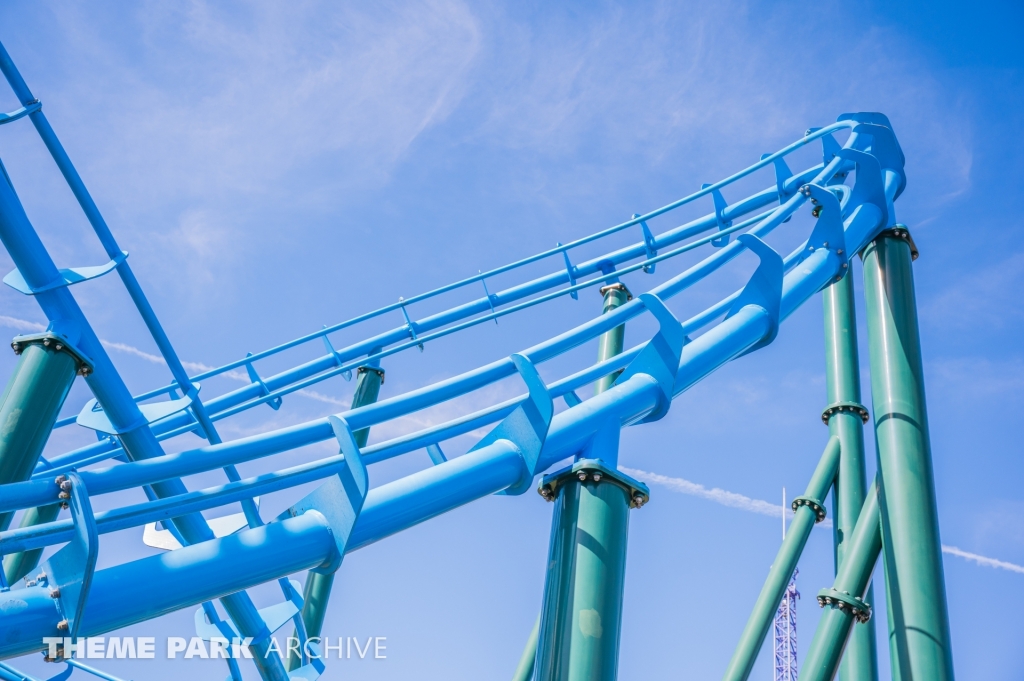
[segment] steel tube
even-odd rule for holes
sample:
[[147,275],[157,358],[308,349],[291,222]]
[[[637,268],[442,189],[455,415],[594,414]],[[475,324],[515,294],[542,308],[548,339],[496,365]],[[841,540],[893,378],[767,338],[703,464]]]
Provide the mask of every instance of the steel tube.
[[[823,296],[826,356],[826,377],[828,405],[860,405],[861,399],[857,336],[852,275],[848,275],[824,289]],[[829,434],[841,442],[839,468],[832,500],[833,520],[834,558],[836,574],[844,560],[849,538],[853,532],[865,497],[867,485],[863,436],[863,422],[860,413],[847,407],[828,415]],[[874,627],[854,627],[840,669],[842,681],[878,681],[877,648]],[[874,602],[872,587],[869,586],[865,598],[870,603]]]
[[613,681],[617,676],[619,642],[624,584],[630,494],[621,486],[607,481],[597,482],[573,479],[560,486],[553,521],[535,672],[537,681]]
[[[57,343],[32,343],[26,345],[0,399],[0,485],[27,480],[41,455],[54,423],[75,378],[79,363],[67,349],[57,350]],[[5,530],[11,521],[11,513],[0,513],[0,530]]]
[[[301,617],[306,637],[320,637],[336,572],[327,573],[310,571],[305,582]],[[383,373],[378,367],[362,367],[358,373],[357,383],[350,408],[356,408],[374,403],[377,399],[383,380]],[[290,671],[298,669],[302,664],[302,659],[295,648],[288,648],[285,666]],[[361,449],[365,446],[369,435],[369,427],[354,431],[353,436],[357,446]],[[297,630],[292,636],[300,638]]]
[[[868,492],[847,548],[844,560],[836,576],[833,590],[858,598],[863,598],[868,586],[881,549],[881,529],[879,521],[879,490],[873,485]],[[850,609],[831,606],[825,606],[799,676],[805,681],[831,681],[835,676],[856,618]]]
[[[728,667],[723,677],[724,681],[747,681],[777,609],[816,521],[816,514],[809,505],[801,505],[796,509],[788,531],[744,629]],[[823,502],[829,491],[840,462],[841,448],[839,439],[833,436],[829,440],[806,489],[805,496]]]
[[883,497],[881,513],[887,592],[892,602],[892,622],[889,634],[890,654],[899,678],[952,681],[954,675],[925,398],[922,361],[909,243],[888,232],[873,240],[863,251],[865,290],[870,351],[875,435]]
[[[85,379],[117,431],[126,453],[133,459],[147,459],[162,456],[163,452],[145,419],[76,301],[65,285],[36,293],[35,298],[55,330],[65,334],[90,361],[93,370]],[[31,224],[11,184],[6,179],[0,182],[0,239],[28,285],[35,290],[60,280],[60,274]],[[236,593],[224,598],[224,605],[243,635],[256,635],[264,626],[255,607],[244,593]],[[215,536],[201,516],[190,515],[174,518],[174,526],[190,544],[210,540]],[[264,656],[262,651],[256,651],[255,660],[263,678],[273,681],[288,681],[278,655]],[[153,492],[162,497],[184,493],[187,488],[178,480],[169,480],[153,485]],[[10,80],[9,57],[0,52],[0,65]]]
[[[237,534],[98,571],[94,574],[79,636],[95,636],[216,598],[225,598],[230,594],[285,575],[326,564],[337,550],[328,522],[315,510],[299,516],[241,532]],[[44,649],[42,637],[56,635],[57,610],[47,587],[35,586],[0,594],[0,607],[5,613],[5,634],[0,643],[0,657],[12,657]]]

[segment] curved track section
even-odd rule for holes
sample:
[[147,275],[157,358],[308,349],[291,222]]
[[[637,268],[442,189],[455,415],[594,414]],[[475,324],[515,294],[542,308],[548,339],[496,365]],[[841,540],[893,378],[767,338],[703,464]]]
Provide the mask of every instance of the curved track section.
[[[19,582],[0,596],[4,633],[0,640],[0,659],[42,650],[44,636],[95,636],[185,607],[205,604],[196,625],[250,638],[257,647],[275,627],[292,620],[302,629],[302,598],[286,576],[305,569],[332,576],[345,554],[489,494],[526,492],[540,475],[565,459],[601,459],[614,470],[615,455],[601,449],[622,428],[664,418],[676,397],[731,360],[772,343],[782,322],[804,302],[848,272],[848,259],[896,222],[893,204],[905,185],[904,159],[887,118],[879,113],[846,114],[738,173],[668,205],[592,235],[359,316],[198,375],[188,376],[119,247],[24,81],[0,47],[0,67],[25,107],[0,121],[30,120],[41,135],[112,260],[107,266],[58,271],[25,214],[9,180],[0,183],[0,237],[18,268],[4,282],[37,299],[51,323],[46,335],[13,339],[16,352],[40,345],[73,353],[96,398],[77,417],[42,424],[48,429],[80,424],[100,433],[97,443],[29,464],[24,473],[0,486],[0,514],[65,505],[70,517],[42,516],[0,534],[0,552],[10,560],[52,545],[68,544],[41,568],[7,576]],[[684,253],[706,250],[707,257],[618,307],[511,356],[421,388],[310,421],[232,441],[221,441],[215,423],[263,404],[277,409],[283,398],[334,376],[380,375],[388,357],[586,289],[612,285],[628,274],[674,267]],[[132,398],[69,289],[108,272],[118,273],[171,369],[172,383]],[[521,395],[385,441],[366,445],[366,430],[518,376],[524,387]],[[637,346],[558,378],[543,380],[537,367],[645,315],[656,321],[658,332]],[[760,260],[746,286],[687,320],[679,321],[665,303],[749,250]],[[94,570],[101,534],[164,521],[178,549],[104,570]],[[338,442],[339,454],[242,480],[233,466],[330,439]],[[388,484],[369,488],[366,467],[426,447],[436,465]],[[323,485],[272,522],[260,517],[254,498],[315,481]],[[769,234],[803,209],[817,217],[800,246],[784,257],[766,243]],[[241,502],[247,527],[227,536],[206,524],[199,511]],[[284,599],[277,613],[256,611],[240,591],[270,580],[280,580]],[[258,362],[312,345],[323,355],[272,376],[260,377]],[[773,186],[729,204],[721,194],[761,169],[776,176]],[[99,496],[131,488],[145,488],[149,502],[94,511]],[[244,373],[247,385],[200,401],[197,382]],[[438,303],[473,287],[484,295],[437,313],[414,319],[418,302]],[[180,478],[217,469],[226,471],[227,484],[196,491],[187,491]],[[793,173],[785,158],[810,144],[822,150],[821,164]],[[703,217],[654,233],[651,224],[668,224],[682,208],[698,202],[714,210]],[[168,456],[159,443],[193,431],[209,444]],[[442,449],[447,440],[487,430],[467,454],[447,460]],[[573,264],[583,246],[592,250],[626,232],[637,242]],[[612,374],[613,386],[587,400],[574,392]],[[551,274],[530,279],[520,274],[539,263],[550,263]],[[395,327],[363,337],[360,330],[392,318]],[[259,668],[264,678],[284,678],[281,662]],[[222,597],[231,621],[219,620],[209,601]],[[519,282],[492,293],[488,283],[498,277]],[[361,339],[336,348],[331,337]],[[154,574],[169,587],[151,590]]]

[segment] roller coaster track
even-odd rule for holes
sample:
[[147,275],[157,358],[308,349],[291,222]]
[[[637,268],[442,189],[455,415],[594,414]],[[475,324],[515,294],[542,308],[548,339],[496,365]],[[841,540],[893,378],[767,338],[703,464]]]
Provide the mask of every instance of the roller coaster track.
[[[665,418],[674,398],[729,361],[772,343],[782,322],[808,299],[846,284],[851,255],[873,258],[892,284],[891,265],[914,248],[906,229],[895,221],[894,202],[905,187],[904,157],[887,117],[876,113],[844,114],[738,173],[655,210],[577,240],[358,316],[193,376],[187,373],[121,250],[35,98],[1,45],[0,67],[23,107],[0,117],[0,126],[24,118],[33,124],[68,183],[110,259],[104,265],[58,269],[29,221],[5,169],[0,186],[0,238],[17,267],[4,283],[36,299],[50,323],[45,333],[16,337],[11,345],[21,356],[0,410],[22,409],[35,435],[8,428],[0,442],[0,545],[8,585],[0,595],[0,660],[39,651],[68,662],[75,638],[94,636],[195,605],[198,636],[245,639],[263,679],[314,678],[325,669],[314,644],[292,660],[272,650],[271,633],[291,622],[302,641],[320,634],[322,601],[345,554],[490,494],[522,494],[558,463],[568,459],[570,468],[544,477],[538,491],[560,504],[555,517],[583,523],[583,496],[601,488],[621,492],[624,512],[647,501],[647,488],[617,470],[619,429]],[[586,289],[601,289],[606,313],[507,357],[412,391],[377,400],[387,358]],[[118,274],[171,371],[170,383],[132,397],[70,290],[112,271]],[[540,678],[615,678],[618,634],[588,653],[569,630],[574,605],[549,573],[537,649],[523,667]],[[222,441],[216,423],[264,404],[277,410],[284,398],[338,375],[349,378],[358,376],[352,409],[232,441]],[[746,285],[688,320],[679,321],[665,304],[748,251],[759,260]],[[658,330],[638,346],[605,352],[597,362],[556,378],[542,378],[539,366],[595,340],[608,341],[629,322],[647,316]],[[164,522],[164,553],[100,570],[94,568],[102,534]],[[834,432],[807,494],[795,507],[807,530],[825,514],[822,504],[848,448],[842,432]],[[368,445],[369,429],[470,394],[457,417]],[[337,441],[340,453],[243,479],[234,466],[324,441]],[[881,548],[876,487],[849,521],[856,546],[848,548],[873,566]],[[856,587],[818,598],[836,614],[842,643],[869,609],[862,598],[868,585],[841,571]],[[366,466],[426,448],[434,465],[388,484],[370,488]],[[98,442],[45,459],[40,456],[50,430],[74,424],[97,431]],[[887,570],[918,570],[900,554],[904,519],[889,515],[917,513],[893,497],[881,517],[894,525],[885,551]],[[804,209],[815,217],[803,243],[784,257],[766,242],[771,233]],[[276,519],[263,519],[254,498],[316,481],[322,485]],[[764,634],[756,611],[726,678],[746,678]],[[56,418],[75,374],[82,376],[95,396],[76,416]],[[258,612],[243,590],[276,579],[282,588],[283,603]],[[145,489],[149,502],[93,510],[99,496],[133,488]],[[722,195],[747,177],[775,174],[768,188],[729,204]],[[245,513],[234,527],[212,527],[199,512],[241,502]],[[521,395],[482,407],[482,389],[518,377],[524,387]],[[313,347],[321,356],[263,377],[257,364],[272,357],[308,356]],[[220,468],[227,484],[190,492],[179,479]],[[633,297],[622,283],[627,274],[636,288],[655,268],[676,268],[665,282]],[[242,387],[200,399],[198,383],[225,376],[247,381]],[[821,164],[793,173],[786,158],[810,144],[821,151]],[[825,422],[867,418],[855,399],[837,399]],[[189,432],[206,439],[207,445],[167,455],[160,443]],[[476,290],[483,295],[418,318],[417,303],[437,305]],[[448,459],[444,444],[459,436],[479,439],[467,453]],[[684,207],[702,204],[711,212],[672,228]],[[808,661],[821,666],[820,679],[834,676],[838,655]],[[786,545],[794,563],[807,536],[797,528]],[[779,599],[770,578],[758,606],[773,610]],[[909,642],[907,658],[927,669],[934,663]],[[684,270],[681,256],[700,249],[708,256]],[[66,546],[37,568],[41,548],[60,544]],[[899,616],[931,618],[908,600]],[[288,575],[310,570],[304,592]],[[603,387],[585,400],[576,391],[595,382]],[[606,245],[625,234],[637,240],[625,248]],[[551,273],[534,279],[525,274],[543,264]],[[584,260],[577,254],[605,247],[605,254]],[[497,278],[519,282],[491,292]],[[388,321],[395,325],[385,332],[365,332]],[[237,660],[228,660],[231,675],[241,679]],[[625,529],[610,545],[625,547]],[[43,637],[64,641],[48,650]],[[336,348],[336,337],[358,339]],[[7,528],[21,510],[21,526]],[[212,605],[220,598],[226,618]]]

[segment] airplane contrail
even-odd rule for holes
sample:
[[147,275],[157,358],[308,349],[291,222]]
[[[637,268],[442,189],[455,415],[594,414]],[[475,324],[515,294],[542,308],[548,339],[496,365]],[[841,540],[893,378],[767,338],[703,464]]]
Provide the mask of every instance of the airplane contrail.
[[[749,512],[781,518],[782,506],[775,504],[718,488],[709,489],[699,484],[682,478],[670,477],[637,469],[619,467],[623,472],[640,480],[664,487],[676,492],[706,499],[715,503]],[[1013,572],[1024,574],[1024,566],[968,552],[953,546],[942,545],[941,549],[943,553],[959,557],[983,566],[1007,570]],[[787,515],[791,517],[793,513],[791,509],[786,509]],[[830,521],[826,520],[820,524],[831,526]]]
[[[700,497],[721,505],[767,516],[780,517],[782,509],[780,505],[718,488],[709,489],[699,484],[682,478],[670,477],[637,469],[619,467],[623,472],[644,481],[659,485],[680,493]],[[956,547],[943,545],[942,552],[974,562],[980,565],[1024,574],[1024,566],[964,551]],[[109,349],[132,355],[153,363],[166,364],[163,358],[126,344],[101,339],[101,343]],[[0,314],[0,324],[21,331],[32,331],[39,332],[45,330],[45,325]],[[308,398],[348,408],[348,403],[312,390],[304,389],[296,392]],[[204,372],[214,368],[201,363],[183,361],[181,365],[193,371]],[[240,372],[225,372],[227,376],[248,383],[248,377]],[[831,528],[831,521],[827,519],[820,525]],[[792,510],[786,509],[788,516],[792,517]]]
[[[149,362],[166,365],[163,357],[149,353],[127,344],[99,339],[103,346],[107,349],[134,356]],[[0,324],[20,331],[41,332],[45,330],[46,326],[42,324],[8,316],[0,315]],[[301,389],[295,392],[311,399],[347,408],[350,403],[309,389]],[[182,366],[191,371],[201,373],[215,368],[202,363],[186,361],[181,361]],[[221,375],[249,384],[250,380],[243,371],[228,371]]]

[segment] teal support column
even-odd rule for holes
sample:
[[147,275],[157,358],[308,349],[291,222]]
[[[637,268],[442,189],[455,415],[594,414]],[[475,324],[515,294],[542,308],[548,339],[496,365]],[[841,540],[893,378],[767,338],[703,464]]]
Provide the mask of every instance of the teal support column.
[[[78,371],[88,371],[88,365],[71,349],[57,338],[48,334],[42,334],[27,340],[16,339],[11,345],[21,356],[0,400],[0,485],[28,479],[40,457],[56,419]],[[0,514],[0,530],[6,529],[10,524],[13,513]]]
[[[304,603],[301,615],[306,637],[320,637],[335,574],[328,574],[309,571],[304,588]],[[354,409],[376,402],[384,379],[385,372],[377,366],[360,366],[357,371],[357,381],[350,409]],[[288,650],[286,667],[290,672],[302,666],[301,659],[293,648]],[[354,441],[359,448],[365,447],[369,434],[369,427],[353,432]],[[297,633],[292,634],[297,637]]]
[[532,679],[535,665],[541,619],[539,615],[529,637],[525,648],[513,677],[512,681],[529,681]]
[[[539,637],[540,616],[530,636],[513,679],[517,681],[529,681],[533,676]],[[598,363],[621,353],[624,345],[625,325],[620,325],[605,333],[599,338],[598,351]],[[633,297],[624,284],[617,282],[599,289],[603,299],[602,314],[606,314],[629,301]],[[598,380],[595,387],[595,394],[599,394],[611,387],[621,371],[617,371]],[[617,441],[612,444],[617,450]]]
[[542,610],[535,677],[537,681],[612,681],[616,680],[624,583],[629,509],[643,506],[650,496],[645,485],[607,467],[597,459],[583,459],[569,468],[545,477],[541,485],[541,494],[556,504],[550,545],[547,576]]
[[[601,335],[598,348],[598,362],[603,361],[621,353],[624,345],[625,325],[621,325]],[[602,315],[611,311],[631,300],[632,296],[624,284],[620,283],[614,283],[600,289],[604,301]],[[599,394],[610,388],[622,370],[601,378],[596,385],[595,394]]]
[[866,628],[871,616],[870,604],[863,600],[881,549],[881,529],[879,521],[879,489],[872,485],[861,510],[854,530],[848,540],[844,559],[836,577],[833,588],[820,591],[816,599],[824,609],[800,674],[801,681],[830,681],[835,677],[852,629],[859,621]]
[[723,677],[724,681],[746,681],[749,677],[787,586],[796,569],[797,564],[815,523],[825,520],[824,500],[833,482],[841,457],[840,439],[833,436],[829,440],[809,483],[804,496],[794,499],[794,517],[747,623],[728,667]]
[[[3,570],[8,584],[13,584],[28,575],[36,568],[44,550],[40,548],[13,554],[3,557]],[[18,527],[24,528],[48,523],[57,519],[61,508],[57,503],[48,506],[33,508],[26,510]]]
[[912,270],[912,242],[905,227],[899,225],[882,233],[863,250],[864,282],[870,350],[872,394],[877,455],[882,494],[881,509],[884,570],[892,609],[889,639],[894,678],[909,680],[952,681],[954,676],[925,399],[922,362]]
[[[825,326],[827,405],[822,417],[832,436],[838,438],[841,444],[838,474],[833,492],[833,528],[835,569],[838,573],[864,501],[867,485],[863,436],[863,424],[868,420],[868,413],[861,403],[858,348],[852,276],[848,275],[826,287],[823,293]],[[874,627],[855,627],[847,646],[839,671],[842,681],[878,681],[877,648]],[[869,603],[874,601],[870,585],[865,597]]]

